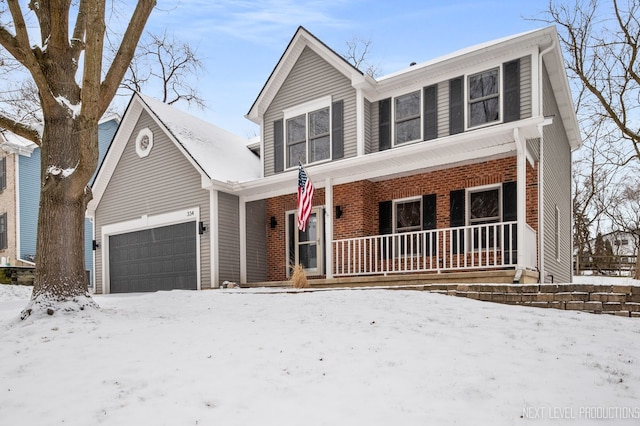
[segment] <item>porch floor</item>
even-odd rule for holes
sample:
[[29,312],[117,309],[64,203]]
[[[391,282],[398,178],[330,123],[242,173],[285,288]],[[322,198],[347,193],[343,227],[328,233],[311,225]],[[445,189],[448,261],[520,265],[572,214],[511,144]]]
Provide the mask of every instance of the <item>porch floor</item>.
[[[513,284],[516,271],[512,270],[497,270],[485,271],[406,274],[344,277],[329,279],[319,279],[309,278],[308,281],[311,288],[345,288],[368,287],[396,287],[431,284]],[[241,287],[249,288],[272,287],[291,287],[291,281],[281,281],[242,283]],[[539,279],[538,271],[523,270],[518,284],[537,284]]]

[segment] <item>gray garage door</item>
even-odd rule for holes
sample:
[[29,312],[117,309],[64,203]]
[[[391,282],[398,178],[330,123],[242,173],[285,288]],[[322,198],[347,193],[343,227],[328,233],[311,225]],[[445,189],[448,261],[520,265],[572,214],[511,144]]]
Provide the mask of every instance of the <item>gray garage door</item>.
[[188,222],[179,224],[122,234],[109,236],[109,249],[110,293],[138,292],[178,289],[197,289],[196,250],[196,222]]

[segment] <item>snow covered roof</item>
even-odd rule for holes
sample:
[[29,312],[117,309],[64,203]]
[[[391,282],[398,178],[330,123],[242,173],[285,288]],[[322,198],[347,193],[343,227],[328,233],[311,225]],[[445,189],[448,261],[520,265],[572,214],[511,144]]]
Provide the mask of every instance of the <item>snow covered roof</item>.
[[239,136],[148,96],[139,94],[139,96],[152,112],[166,127],[192,158],[210,178],[222,182],[242,182],[256,179],[261,176],[260,159],[246,146],[250,143],[248,139]]
[[0,148],[6,152],[13,154],[17,154],[27,156],[31,156],[33,150],[37,148],[37,145],[33,142],[15,134],[5,129],[0,129]]

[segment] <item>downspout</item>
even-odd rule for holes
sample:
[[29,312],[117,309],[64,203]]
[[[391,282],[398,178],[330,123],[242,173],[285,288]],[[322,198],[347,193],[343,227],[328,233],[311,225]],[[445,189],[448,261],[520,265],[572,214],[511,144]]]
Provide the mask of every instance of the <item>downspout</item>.
[[364,102],[364,96],[362,88],[357,88],[356,91],[356,140],[357,140],[356,145],[357,156],[360,157],[365,155],[365,124],[364,109],[365,111]]
[[[539,281],[543,283],[546,274],[545,269],[545,261],[544,238],[545,233],[544,218],[544,166],[545,162],[544,153],[544,131],[541,126],[540,131],[539,162],[538,175],[538,237],[539,257],[538,261]],[[549,47],[540,52],[538,58],[538,91],[539,107],[538,116],[544,116],[544,89],[543,84],[544,80],[543,65],[543,56],[550,52],[557,47],[555,38]]]

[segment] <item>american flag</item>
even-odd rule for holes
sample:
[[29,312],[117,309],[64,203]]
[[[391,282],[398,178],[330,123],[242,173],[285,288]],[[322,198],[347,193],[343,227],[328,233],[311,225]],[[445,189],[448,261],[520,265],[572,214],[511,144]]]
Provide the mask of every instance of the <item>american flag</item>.
[[306,229],[306,226],[312,210],[312,200],[314,189],[313,185],[301,163],[299,163],[298,184],[298,196],[297,200],[298,216],[298,227],[303,233]]

